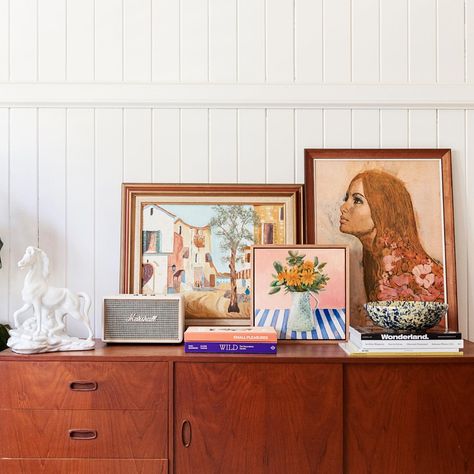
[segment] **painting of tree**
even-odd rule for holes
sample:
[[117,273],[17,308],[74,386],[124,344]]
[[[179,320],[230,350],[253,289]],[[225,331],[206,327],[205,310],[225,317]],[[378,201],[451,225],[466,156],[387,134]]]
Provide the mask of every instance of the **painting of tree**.
[[243,258],[244,248],[254,243],[254,237],[253,228],[259,225],[259,217],[253,208],[240,205],[220,205],[212,207],[215,213],[209,223],[216,235],[220,236],[220,245],[223,252],[228,253],[224,260],[229,263],[230,281],[230,299],[228,312],[232,312],[239,313],[237,290],[237,263],[242,262]]

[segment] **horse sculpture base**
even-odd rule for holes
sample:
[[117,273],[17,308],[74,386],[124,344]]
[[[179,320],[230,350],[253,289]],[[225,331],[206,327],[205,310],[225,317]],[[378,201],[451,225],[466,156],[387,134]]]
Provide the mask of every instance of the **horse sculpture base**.
[[95,343],[93,340],[79,338],[70,336],[64,333],[49,336],[45,335],[36,336],[34,331],[30,332],[24,326],[34,321],[36,318],[31,318],[27,320],[20,329],[14,329],[10,330],[10,337],[7,344],[14,352],[21,354],[28,354],[48,352],[89,350],[94,349]]
[[[49,285],[47,280],[49,275],[49,260],[46,254],[40,249],[33,247],[28,247],[23,257],[18,263],[18,267],[28,269],[22,293],[24,305],[13,314],[15,329],[10,330],[10,337],[6,344],[16,353],[26,354],[46,352],[67,351],[89,350],[94,348],[93,334],[88,315],[91,304],[89,296],[85,293],[74,293],[66,288],[56,288]],[[81,322],[86,326],[88,334],[87,340],[69,336],[66,332],[65,319],[67,315]],[[34,315],[20,324],[19,316],[33,309]]]

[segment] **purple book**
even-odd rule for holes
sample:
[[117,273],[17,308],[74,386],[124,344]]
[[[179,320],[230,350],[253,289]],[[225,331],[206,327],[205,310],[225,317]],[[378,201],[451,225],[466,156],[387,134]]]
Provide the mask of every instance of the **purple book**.
[[276,354],[277,348],[276,343],[263,343],[261,342],[257,343],[235,342],[185,342],[185,352],[190,353],[236,353],[241,354],[245,353],[252,354]]

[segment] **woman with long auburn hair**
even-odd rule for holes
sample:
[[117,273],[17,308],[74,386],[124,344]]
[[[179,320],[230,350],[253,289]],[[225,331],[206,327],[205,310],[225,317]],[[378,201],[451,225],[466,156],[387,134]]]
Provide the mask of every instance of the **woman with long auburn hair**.
[[351,181],[340,208],[340,231],[355,236],[361,241],[363,248],[364,285],[368,301],[396,300],[444,301],[444,287],[443,268],[441,263],[430,257],[423,247],[419,239],[415,215],[411,198],[403,182],[389,173],[378,170],[369,170],[357,174]]

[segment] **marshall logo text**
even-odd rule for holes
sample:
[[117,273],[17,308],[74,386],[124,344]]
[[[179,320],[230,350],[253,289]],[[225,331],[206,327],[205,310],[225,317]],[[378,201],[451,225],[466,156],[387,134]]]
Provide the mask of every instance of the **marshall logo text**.
[[127,318],[126,322],[153,322],[157,321],[158,317],[159,316],[153,315],[155,316],[144,316],[138,315],[135,313],[131,313],[129,317]]

